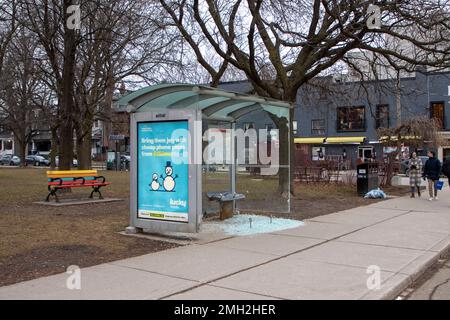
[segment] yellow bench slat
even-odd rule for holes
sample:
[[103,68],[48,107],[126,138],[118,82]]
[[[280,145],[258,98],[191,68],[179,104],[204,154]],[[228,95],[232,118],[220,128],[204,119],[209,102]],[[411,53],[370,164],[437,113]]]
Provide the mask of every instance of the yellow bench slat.
[[47,171],[47,177],[52,178],[76,177],[91,176],[97,176],[97,170],[63,170],[59,171]]

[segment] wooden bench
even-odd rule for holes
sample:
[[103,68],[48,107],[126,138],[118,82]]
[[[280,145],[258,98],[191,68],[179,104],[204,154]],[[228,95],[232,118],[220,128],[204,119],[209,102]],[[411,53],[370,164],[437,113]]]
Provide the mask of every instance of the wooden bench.
[[105,182],[105,176],[98,176],[97,170],[69,170],[67,171],[47,171],[48,185],[48,189],[49,193],[47,196],[45,201],[48,202],[51,196],[54,196],[56,202],[60,202],[57,195],[57,190],[63,189],[79,187],[91,187],[92,191],[89,198],[92,199],[94,193],[99,193],[99,199],[104,199],[100,191],[100,187],[106,186],[110,184],[110,182]]

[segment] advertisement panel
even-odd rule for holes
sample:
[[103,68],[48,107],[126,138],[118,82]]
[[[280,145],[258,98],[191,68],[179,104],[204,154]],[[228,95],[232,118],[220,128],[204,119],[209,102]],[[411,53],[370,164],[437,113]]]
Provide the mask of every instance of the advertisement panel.
[[189,181],[189,171],[188,167],[189,151],[188,139],[189,133],[188,120],[137,122],[137,217],[145,219],[184,222],[188,223],[189,203],[188,185]]

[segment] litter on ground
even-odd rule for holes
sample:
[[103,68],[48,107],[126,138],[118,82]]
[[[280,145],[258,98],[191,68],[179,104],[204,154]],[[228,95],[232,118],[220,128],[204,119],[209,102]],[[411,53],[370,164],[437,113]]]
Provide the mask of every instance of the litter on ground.
[[368,192],[364,197],[365,198],[375,198],[373,199],[379,198],[383,199],[386,198],[386,194],[379,188],[378,189],[374,189]]

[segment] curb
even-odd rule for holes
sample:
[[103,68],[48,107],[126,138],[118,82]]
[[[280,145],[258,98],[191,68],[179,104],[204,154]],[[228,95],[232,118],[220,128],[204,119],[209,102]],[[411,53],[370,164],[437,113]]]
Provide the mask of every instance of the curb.
[[[434,253],[431,258],[426,261],[422,264],[417,266],[417,270],[412,273],[408,275],[401,272],[401,270],[393,276],[386,281],[388,281],[396,276],[401,275],[408,276],[406,278],[395,285],[386,292],[382,293],[383,294],[376,299],[385,300],[393,300],[400,296],[401,297],[403,292],[415,284],[420,277],[431,267],[437,263],[439,259],[447,255],[450,251],[450,241],[443,249],[437,252],[427,251],[428,252]],[[414,261],[407,265],[407,267],[414,263]],[[420,255],[416,260],[420,259]],[[370,299],[370,293],[368,296]],[[362,298],[365,299],[365,297]]]

